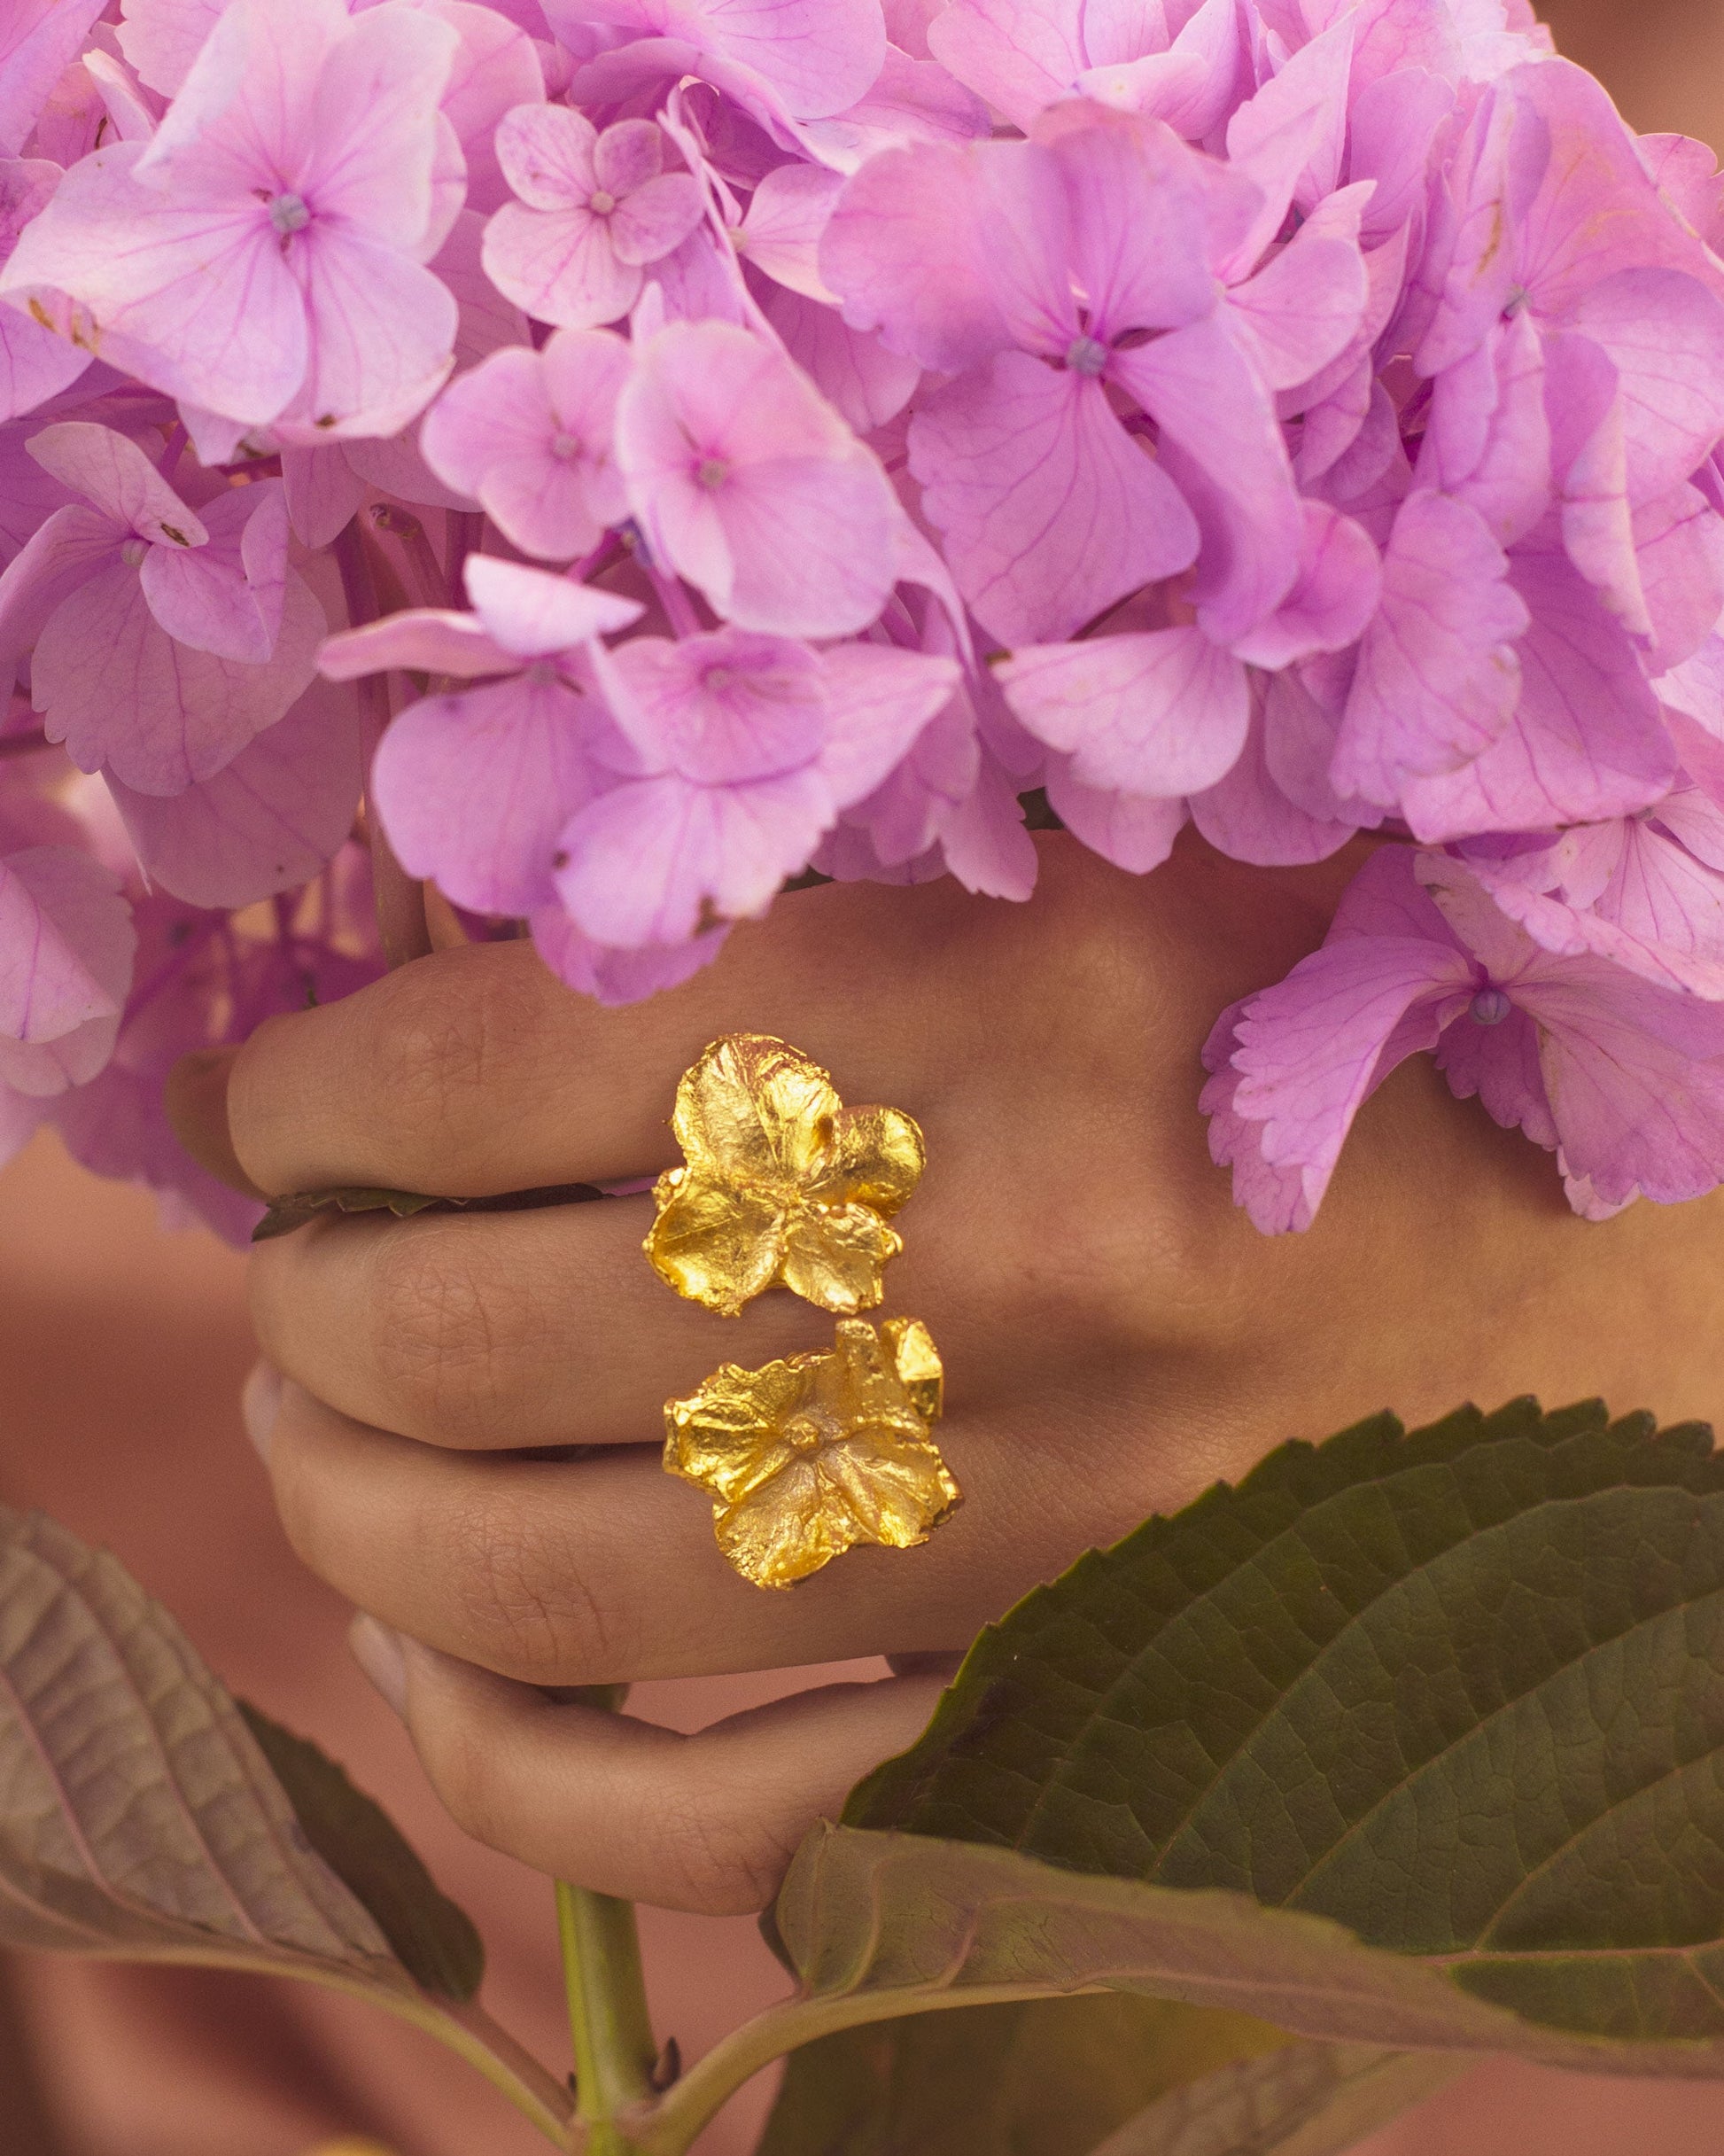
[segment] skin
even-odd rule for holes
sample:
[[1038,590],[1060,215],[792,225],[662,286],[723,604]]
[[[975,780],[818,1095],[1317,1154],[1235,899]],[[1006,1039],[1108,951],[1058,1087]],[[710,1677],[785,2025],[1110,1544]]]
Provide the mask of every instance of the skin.
[[[748,1586],[718,1556],[703,1497],[660,1471],[664,1401],[716,1368],[829,1344],[831,1319],[777,1290],[728,1321],[675,1298],[641,1256],[650,1198],[502,1215],[329,1218],[255,1252],[251,1308],[268,1366],[249,1400],[288,1532],[304,1561],[363,1610],[355,1651],[407,1722],[432,1783],[469,1832],[541,1869],[611,1893],[715,1913],[761,1905],[800,1835],[870,1766],[917,1735],[952,1653],[1032,1584],[1296,1435],[1315,1438],[1389,1405],[1410,1422],[1534,1390],[1550,1405],[1594,1394],[1673,1420],[1724,1411],[1716,1338],[1724,1200],[1582,1223],[1565,1209],[1552,1159],[1450,1094],[1428,1061],[1405,1065],[1364,1110],[1316,1227],[1305,1237],[1262,1238],[1233,1207],[1197,1111],[1200,1045],[1219,1010],[1314,948],[1357,856],[1292,873],[1239,868],[1189,838],[1156,876],[1132,879],[1051,833],[1030,906],[978,900],[947,881],[912,890],[831,886],[788,897],[683,990],[611,1013],[567,993],[522,944],[445,949],[339,1004],[271,1021],[227,1068],[189,1076],[182,1112],[205,1152],[269,1194],[358,1182],[468,1195],[656,1172],[680,1157],[665,1123],[679,1073],[721,1031],[779,1032],[831,1069],[846,1100],[897,1104],[923,1124],[930,1166],[905,1213],[883,1310],[925,1319],[950,1373],[941,1442],[967,1502],[922,1549],[855,1552],[788,1594]],[[822,1687],[688,1739],[555,1697],[544,1688],[788,1666],[883,1653],[897,1674],[875,1685]]]

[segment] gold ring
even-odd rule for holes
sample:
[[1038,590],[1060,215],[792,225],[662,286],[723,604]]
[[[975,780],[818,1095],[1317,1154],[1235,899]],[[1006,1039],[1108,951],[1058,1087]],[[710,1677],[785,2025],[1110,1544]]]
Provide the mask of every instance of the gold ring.
[[667,1401],[664,1468],[711,1495],[718,1547],[737,1572],[760,1587],[787,1589],[861,1542],[904,1549],[921,1543],[962,1499],[930,1431],[942,1411],[944,1366],[922,1321],[896,1317],[877,1327],[853,1314],[882,1300],[882,1268],[904,1246],[888,1222],[912,1194],[926,1164],[921,1132],[911,1117],[891,1107],[845,1108],[827,1071],[774,1036],[737,1033],[711,1043],[680,1081],[672,1123],[686,1164],[661,1176],[654,1191],[657,1215],[644,1248],[657,1273],[680,1294],[726,1316],[775,1283],[840,1316],[831,1351],[804,1353],[752,1370],[727,1362],[688,1397]]

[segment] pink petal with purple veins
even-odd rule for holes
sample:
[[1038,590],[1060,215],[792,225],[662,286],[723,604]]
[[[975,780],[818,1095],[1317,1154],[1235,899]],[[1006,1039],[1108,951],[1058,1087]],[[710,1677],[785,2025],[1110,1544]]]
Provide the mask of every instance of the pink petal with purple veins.
[[455,30],[460,43],[439,103],[461,144],[467,170],[466,200],[469,209],[489,212],[501,206],[509,192],[493,144],[496,127],[507,113],[543,97],[543,71],[532,37],[490,4],[470,4],[468,0],[440,0],[435,12]]
[[0,680],[9,684],[19,662],[28,653],[57,607],[116,556],[123,533],[98,512],[78,502],[57,510],[49,514],[0,576]]
[[1263,1125],[1237,1114],[1232,1103],[1242,1079],[1231,1062],[1236,1044],[1235,1027],[1249,1000],[1231,1006],[1215,1024],[1202,1052],[1205,1067],[1212,1073],[1200,1097],[1200,1110],[1209,1118],[1208,1141],[1211,1158],[1217,1166],[1232,1168],[1232,1195],[1260,1232],[1268,1234],[1305,1232],[1311,1225],[1328,1179],[1301,1168],[1273,1168],[1263,1159],[1261,1145]]
[[559,105],[530,104],[507,113],[495,130],[495,151],[507,182],[524,205],[544,213],[585,206],[598,186],[594,158],[599,136],[594,126],[580,113]]
[[629,950],[602,945],[582,933],[559,904],[538,908],[530,918],[533,944],[547,965],[571,989],[591,995],[606,1006],[625,1005],[680,985],[716,958],[729,932],[727,926],[711,930],[680,945]]
[[32,665],[33,693],[50,739],[65,743],[69,757],[83,771],[105,767],[136,790],[166,796],[215,775],[258,734],[278,720],[309,685],[326,626],[319,603],[297,573],[287,577],[281,635],[267,665],[239,663],[177,643],[154,621],[134,569],[120,562],[99,572],[61,603],[42,631]]
[[1071,835],[1102,858],[1131,874],[1146,874],[1168,860],[1177,835],[1188,819],[1184,799],[1162,799],[1086,786],[1073,776],[1069,759],[1057,755],[1048,758],[1044,781],[1049,803]]
[[[281,172],[297,171],[300,191],[314,209],[312,253],[321,250],[322,220],[337,218],[379,246],[409,251],[424,240],[433,218],[432,187],[439,132],[432,121],[461,49],[456,31],[431,10],[383,7],[356,12],[332,44],[318,74],[311,112],[299,121]],[[260,81],[269,43],[298,45],[306,34],[297,0],[238,0],[239,9],[256,10],[247,81]]]
[[1285,600],[1267,621],[1232,645],[1237,658],[1261,667],[1278,669],[1315,653],[1340,651],[1356,642],[1378,608],[1383,580],[1380,558],[1370,537],[1356,522],[1324,504],[1308,500],[1302,504],[1306,530],[1305,552],[1297,580]]
[[39,305],[57,331],[106,361],[167,393],[248,424],[268,422],[282,411],[304,376],[307,342],[303,300],[267,220],[256,215],[257,204],[226,214],[175,208],[132,176],[141,146],[121,144],[83,160],[70,172],[47,210],[26,231],[0,278],[0,291],[14,301]]
[[149,549],[140,567],[140,580],[149,607],[161,627],[180,643],[224,658],[260,665],[272,656],[281,631],[287,572],[289,525],[284,490],[279,480],[267,480],[229,491],[206,505],[209,543],[190,550],[158,545]]
[[1038,870],[1038,854],[1024,821],[1024,813],[1013,777],[985,751],[975,787],[942,818],[938,845],[946,869],[965,889],[979,895],[1022,902],[1032,895]]
[[1163,464],[1195,513],[1204,542],[1191,594],[1200,626],[1223,643],[1257,626],[1285,599],[1298,575],[1304,542],[1304,522],[1274,404],[1259,377],[1221,321],[1213,316],[1111,359],[1108,374],[1130,391],[1160,426]]
[[887,53],[884,21],[878,0],[550,0],[547,14],[560,35],[563,21],[603,23],[631,30],[637,35],[677,37],[757,72],[799,119],[815,119],[843,112],[858,102],[878,75]]
[[107,782],[145,872],[152,883],[196,906],[236,908],[305,883],[332,859],[352,829],[362,781],[359,720],[351,693],[315,681],[284,717],[261,733],[214,778],[169,798],[136,793],[112,777]]
[[669,771],[696,784],[741,784],[800,769],[817,760],[827,739],[828,699],[821,661],[806,643],[725,627],[714,633],[675,641],[638,637],[610,655],[610,667],[625,691],[613,704],[614,716],[652,771]]
[[820,240],[818,266],[822,282],[841,298],[845,321],[860,331],[878,330],[888,346],[942,371],[955,371],[1007,347],[1013,339],[992,291],[979,235],[982,171],[1016,146],[994,145],[966,151],[928,145],[886,152],[868,161],[846,184]]
[[1265,714],[1254,711],[1242,751],[1227,773],[1215,783],[1190,798],[1189,807],[1192,821],[1208,842],[1233,859],[1263,867],[1302,865],[1331,858],[1354,835],[1357,823],[1329,813],[1313,813],[1284,790],[1268,763]]
[[1348,78],[1354,58],[1355,22],[1344,15],[1292,57],[1285,66],[1232,114],[1226,129],[1229,166],[1261,190],[1262,206],[1227,266],[1230,277],[1246,276],[1278,232],[1293,204],[1308,211],[1336,188],[1345,139]]
[[563,826],[594,789],[588,750],[596,716],[595,698],[568,681],[523,676],[451,696],[421,700],[400,713],[384,734],[373,764],[372,785],[389,841],[410,875],[432,878],[450,899],[478,913],[520,916],[552,901],[554,862]]
[[1092,66],[1076,79],[1075,88],[1083,95],[1114,106],[1159,118],[1180,136],[1194,142],[1207,139],[1227,120],[1243,94],[1251,90],[1250,51],[1239,0],[1204,0],[1179,30],[1168,51]]
[[519,670],[521,658],[495,642],[472,614],[446,610],[408,610],[329,637],[319,649],[318,670],[326,679],[341,681],[395,669],[441,673],[464,679]]
[[1365,264],[1356,245],[1338,237],[1327,237],[1308,222],[1287,247],[1248,281],[1234,288],[1228,297],[1228,307],[1266,386],[1272,390],[1293,389],[1311,379],[1350,346],[1362,318],[1369,289]]
[[958,691],[963,676],[956,661],[942,655],[861,642],[831,645],[820,656],[827,701],[826,738],[819,757],[819,769],[839,809],[849,808],[875,793]]
[[794,163],[776,167],[765,175],[752,195],[744,221],[734,237],[738,249],[752,264],[776,283],[829,307],[835,300],[821,278],[818,261],[820,240],[844,183],[843,175],[815,166]]
[[66,68],[74,62],[90,29],[104,12],[105,0],[12,0],[0,30],[0,152],[14,156],[30,133],[41,110]]
[[629,626],[645,611],[639,602],[582,585],[540,570],[481,555],[469,556],[464,571],[465,588],[485,631],[502,649],[524,659],[562,653]]
[[1011,352],[928,396],[911,422],[911,467],[922,486],[924,514],[944,535],[946,558],[976,618],[1000,641],[1009,644],[1067,636],[1131,591],[1188,566],[1198,550],[1198,525],[1159,463],[1125,431],[1099,380],[1073,370],[1056,371],[1025,354]]
[[641,268],[618,259],[608,220],[583,207],[545,213],[510,203],[496,213],[486,226],[483,256],[485,270],[501,292],[535,318],[565,327],[593,327],[617,321],[632,306],[642,285]]
[[[1494,333],[1433,384],[1430,417],[1417,466],[1417,485],[1454,495],[1477,510],[1500,545],[1510,546],[1538,525],[1549,506],[1553,484],[1552,427],[1546,403],[1561,411],[1569,406],[1564,351],[1576,340],[1555,339],[1554,372],[1547,374],[1546,346],[1530,316],[1522,313]],[[1569,468],[1569,454],[1561,455],[1561,470]]]
[[858,434],[869,434],[901,412],[920,383],[922,370],[918,362],[889,350],[877,333],[851,330],[835,307],[808,298],[793,290],[780,287],[766,293],[762,310],[783,340],[790,357],[805,371],[819,391]]
[[1020,720],[1049,746],[1071,755],[1073,777],[1090,788],[1164,798],[1179,798],[1215,784],[1233,766],[1244,745],[1251,711],[1244,667],[1193,627],[1177,628],[1021,649],[996,668],[1009,706]]
[[1666,792],[1675,774],[1677,759],[1633,643],[1563,556],[1522,553],[1514,564],[1514,588],[1528,605],[1532,625],[1518,646],[1523,687],[1513,721],[1501,737],[1466,767],[1444,775],[1410,780],[1402,790],[1402,811],[1416,837],[1432,841],[1494,831],[1543,829],[1633,813]]
[[0,1085],[33,1098],[49,1098],[94,1077],[110,1059],[131,979],[137,938],[116,876],[88,854],[71,847],[46,846],[12,854],[0,866]]
[[453,367],[457,312],[454,298],[431,270],[355,231],[338,231],[332,227],[306,253],[304,276],[307,333],[306,373],[285,417],[315,430],[315,439],[392,434],[421,411]]
[[1475,991],[1476,969],[1452,944],[1402,938],[1356,938],[1331,942],[1299,963],[1284,981],[1248,1000],[1236,1024],[1232,1066],[1241,1076],[1231,1102],[1233,1112],[1261,1125],[1261,1156],[1272,1167],[1301,1170],[1312,1206],[1319,1201],[1359,1108],[1401,1062],[1435,1047],[1444,1029],[1465,1011]]
[[786,878],[800,870],[835,814],[828,788],[816,769],[732,786],[701,786],[671,775],[625,782],[579,809],[564,826],[560,844],[568,861],[555,875],[558,897],[579,926],[598,941],[632,948],[682,943],[717,917],[732,920],[763,913]]
[[1653,647],[1648,658],[1648,671],[1659,674],[1688,659],[1707,641],[1724,611],[1724,522],[1697,489],[1684,485],[1635,509],[1632,525],[1639,580],[1652,632]]
[[591,549],[606,528],[626,514],[621,482],[609,455],[617,398],[631,362],[625,341],[603,331],[558,331],[539,354],[522,347],[498,352],[446,391],[424,418],[420,433],[421,449],[439,477],[481,503],[512,544],[540,558],[567,560]]
[[704,213],[700,187],[692,175],[684,172],[665,174],[648,181],[620,199],[609,219],[611,244],[620,262],[626,264],[648,265],[675,251],[700,223]]
[[1454,770],[1499,739],[1513,717],[1520,690],[1521,667],[1516,642],[1528,626],[1527,606],[1506,580],[1507,561],[1476,510],[1441,495],[1409,498],[1397,518],[1384,563],[1381,609],[1361,645],[1356,677],[1344,714],[1332,774],[1337,791],[1394,807],[1409,775]]
[[1087,22],[1100,12],[1068,0],[955,0],[935,14],[926,32],[932,57],[1014,124],[1026,130],[1044,108],[1069,94],[1084,67],[1138,57],[1138,50],[1163,50],[1167,42],[1165,22],[1160,23],[1158,43],[1138,49],[1129,40],[1122,49],[1093,52],[1086,41]]
[[81,494],[116,525],[153,544],[179,549],[201,548],[209,537],[203,523],[174,491],[137,444],[113,429],[86,422],[69,422],[50,426],[28,438],[26,448],[35,462],[69,489]]
[[353,470],[342,448],[332,445],[327,448],[283,448],[281,454],[283,480],[293,533],[301,544],[316,550],[328,546],[346,525],[364,502],[367,489]]
[[1629,493],[1638,502],[1685,481],[1724,432],[1724,301],[1691,277],[1660,269],[1627,269],[1587,291],[1565,316],[1565,324],[1602,349],[1617,370],[1620,385]]
[[724,323],[673,323],[636,350],[635,369],[617,403],[616,452],[635,512],[658,558],[701,587],[714,607],[740,626],[781,634],[832,635],[851,634],[874,621],[897,579],[895,533],[902,515],[881,469],[788,359],[748,332]]

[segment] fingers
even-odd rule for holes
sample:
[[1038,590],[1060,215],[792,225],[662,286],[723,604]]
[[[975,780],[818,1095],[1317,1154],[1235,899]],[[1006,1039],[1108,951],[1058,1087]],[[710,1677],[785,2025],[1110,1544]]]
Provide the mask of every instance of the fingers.
[[190,1053],[180,1058],[168,1073],[164,1092],[164,1110],[176,1139],[193,1160],[224,1184],[254,1198],[264,1195],[250,1179],[234,1151],[227,1106],[229,1078],[239,1050],[226,1047]]
[[926,1724],[942,1689],[938,1677],[918,1676],[823,1687],[737,1716],[689,1737],[589,1706],[552,1703],[540,1693],[384,1632],[362,1619],[355,1628],[354,1654],[404,1718],[431,1782],[452,1815],[470,1834],[538,1870],[608,1895],[713,1915],[754,1911],[770,1901],[799,1841],[819,1817],[835,1817],[850,1787],[877,1763],[910,1745]]
[[[796,894],[765,924],[744,924],[716,964],[681,988],[629,1008],[607,1010],[564,988],[525,942],[446,948],[337,1003],[268,1022],[245,1047],[234,1072],[228,1101],[235,1150],[249,1179],[272,1194],[357,1183],[469,1197],[575,1180],[612,1180],[655,1171],[678,1158],[667,1125],[676,1080],[710,1039],[727,1031],[777,1033],[840,1070],[846,1096],[858,1103],[902,1092],[925,1021],[934,953],[968,911],[989,905],[948,885],[887,892],[858,884]],[[872,994],[866,954],[886,931],[889,900],[892,939],[918,938],[927,963],[908,981],[891,972]],[[920,1115],[915,1098],[893,1101]]]
[[940,1425],[942,1447],[965,1493],[966,1504],[922,1545],[907,1552],[858,1548],[788,1593],[760,1591],[733,1573],[714,1543],[711,1503],[702,1492],[664,1473],[656,1452],[641,1446],[590,1452],[572,1459],[445,1452],[356,1424],[287,1385],[268,1445],[268,1463],[285,1529],[302,1559],[346,1597],[397,1630],[501,1675],[540,1685],[577,1685],[784,1667],[858,1655],[957,1650],[1038,1579],[1053,1576],[1092,1541],[1110,1540],[1141,1516],[1141,1467],[1127,1444],[1111,1445],[1119,1464],[1070,1474],[1044,1416],[1029,1431],[959,1419]]
[[830,1344],[831,1319],[782,1294],[764,1297],[720,1330],[710,1314],[666,1290],[641,1252],[653,1204],[643,1197],[508,1215],[325,1221],[256,1249],[250,1280],[252,1320],[264,1354],[280,1371],[353,1419],[434,1444],[513,1448],[663,1442],[664,1400],[690,1391],[723,1359],[755,1364]]

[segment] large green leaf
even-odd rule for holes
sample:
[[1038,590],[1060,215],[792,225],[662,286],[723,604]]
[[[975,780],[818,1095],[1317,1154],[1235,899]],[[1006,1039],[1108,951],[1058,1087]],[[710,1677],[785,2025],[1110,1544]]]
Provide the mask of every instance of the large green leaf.
[[555,2137],[563,2137],[568,2093],[467,1997],[480,1973],[477,1938],[379,1810],[312,1747],[241,1710],[169,1616],[117,1563],[50,1520],[0,1508],[0,1945],[130,1959],[202,1963],[306,1979],[355,1993],[417,2023],[465,2057]]
[[1158,2098],[1216,2069],[1287,2047],[1285,2035],[1246,2017],[1121,1993],[1071,1998],[1053,1998],[916,2015],[834,2034],[793,2052],[757,2156],[1083,2156]]
[[1470,1408],[1411,1436],[1384,1415],[1315,1447],[1286,1444],[1247,1477],[1084,1560],[982,1637],[920,1743],[860,1786],[844,1816],[850,1825],[1011,1848],[1068,1870],[1164,1888],[1229,1888],[1268,1907],[1334,1919],[1362,1940],[1441,1969],[1448,1985],[1557,2030],[1675,2048],[1724,2041],[1724,1467],[1702,1425],[1656,1434],[1645,1415],[1612,1422],[1596,1403],[1549,1415],[1522,1400],[1487,1418]]

